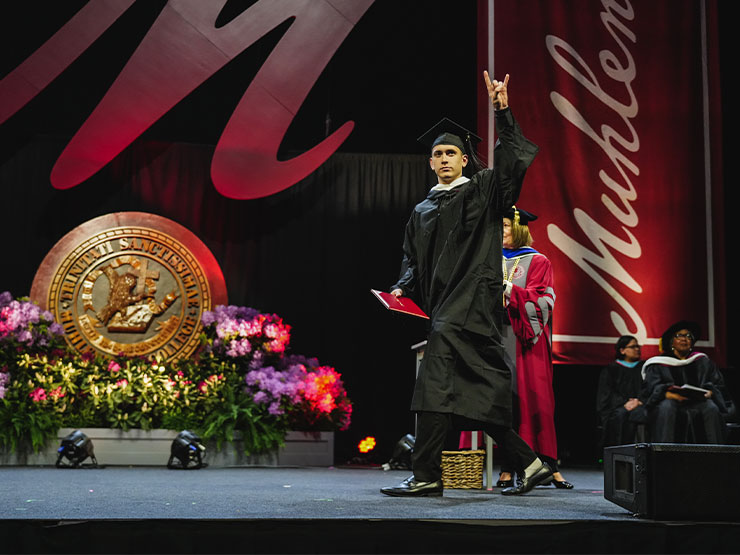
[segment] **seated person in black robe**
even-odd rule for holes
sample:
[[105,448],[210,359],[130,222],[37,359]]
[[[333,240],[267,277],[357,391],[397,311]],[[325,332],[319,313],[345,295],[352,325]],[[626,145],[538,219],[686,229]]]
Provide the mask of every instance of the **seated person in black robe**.
[[641,347],[636,338],[630,335],[626,335],[619,338],[615,345],[616,359],[602,369],[598,385],[596,406],[603,428],[602,443],[603,447],[635,443],[637,425],[647,423],[647,413],[645,407],[646,396],[642,375]]
[[[648,408],[651,441],[662,443],[700,443],[723,444],[726,427],[725,420],[734,414],[734,405],[726,389],[721,371],[704,353],[696,352],[692,349],[701,329],[696,322],[680,321],[668,328],[661,338],[661,355],[648,359],[642,367],[648,394],[646,404]],[[690,397],[688,393],[679,393],[671,390],[673,386],[682,386],[686,384],[704,389],[698,397]]]

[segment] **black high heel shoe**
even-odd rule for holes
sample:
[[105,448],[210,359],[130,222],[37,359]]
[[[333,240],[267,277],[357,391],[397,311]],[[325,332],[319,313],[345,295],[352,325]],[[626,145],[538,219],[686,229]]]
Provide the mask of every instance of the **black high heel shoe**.
[[558,489],[572,489],[574,488],[573,484],[572,484],[565,480],[557,480],[553,479],[551,483]]
[[496,487],[503,488],[513,487],[514,486],[514,482],[513,478],[512,478],[508,480],[501,480],[500,478],[501,474],[499,474],[499,479],[496,484]]
[[553,478],[553,479],[547,482],[542,483],[541,485],[544,486],[554,485],[558,489],[573,489],[574,485],[565,480],[557,480]]

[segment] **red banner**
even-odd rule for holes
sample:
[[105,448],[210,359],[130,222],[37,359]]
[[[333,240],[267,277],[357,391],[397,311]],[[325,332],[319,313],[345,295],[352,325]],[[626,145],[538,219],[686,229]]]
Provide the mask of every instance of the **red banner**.
[[[543,0],[485,1],[479,4],[479,62],[498,78],[510,73],[509,102],[526,136],[542,148],[527,177],[519,206],[540,216],[531,226],[536,248],[551,259],[555,273],[554,349],[556,363],[602,364],[614,355],[613,346],[619,335],[632,334],[644,345],[643,357],[656,354],[659,337],[671,323],[685,318],[699,322],[703,329],[698,346],[723,365],[725,329],[720,117],[716,6],[712,0],[599,1]],[[492,132],[487,98],[480,97],[479,130],[490,146]]]

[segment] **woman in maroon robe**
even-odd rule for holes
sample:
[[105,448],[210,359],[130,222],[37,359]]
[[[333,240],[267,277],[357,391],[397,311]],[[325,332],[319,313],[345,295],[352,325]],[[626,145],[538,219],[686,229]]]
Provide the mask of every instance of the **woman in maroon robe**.
[[[515,400],[518,400],[518,433],[553,470],[553,484],[560,489],[572,489],[573,485],[566,481],[558,470],[557,459],[557,443],[554,420],[555,401],[552,383],[553,379],[551,322],[555,298],[553,274],[551,263],[545,256],[531,247],[532,239],[528,224],[537,217],[528,212],[512,207],[503,222],[504,300],[510,326],[504,326],[504,343],[512,371],[512,382]],[[511,467],[504,461],[498,485],[507,487],[511,480]]]

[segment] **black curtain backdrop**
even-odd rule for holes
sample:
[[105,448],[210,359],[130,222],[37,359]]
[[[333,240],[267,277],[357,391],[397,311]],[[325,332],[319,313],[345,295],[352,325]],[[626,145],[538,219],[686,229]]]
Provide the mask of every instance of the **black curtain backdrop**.
[[[213,146],[138,142],[85,184],[67,191],[57,191],[48,185],[51,155],[64,145],[50,138],[29,143],[0,167],[0,182],[14,185],[6,188],[14,211],[4,222],[6,235],[18,238],[9,243],[4,260],[40,261],[60,237],[81,223],[106,213],[132,210],[148,212],[170,218],[194,232],[212,250],[224,274],[231,304],[243,305],[279,315],[292,327],[291,352],[315,357],[341,372],[354,406],[352,429],[337,436],[339,461],[351,459],[358,441],[370,434],[384,440],[378,455],[388,457],[393,443],[404,434],[413,432],[413,419],[408,409],[415,370],[415,355],[410,346],[425,338],[425,322],[386,311],[370,292],[371,288],[387,290],[399,274],[403,228],[415,203],[427,193],[431,176],[425,155],[335,154],[325,165],[297,185],[272,197],[250,201],[235,201],[221,196],[210,182],[209,171]],[[0,288],[18,295],[28,294],[35,270],[33,263],[9,264]]]

